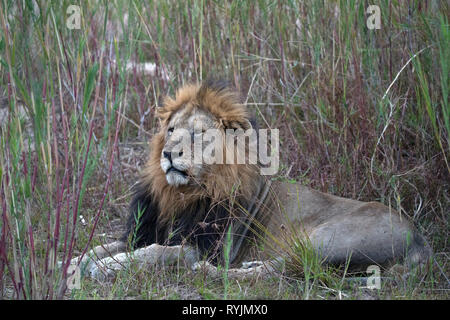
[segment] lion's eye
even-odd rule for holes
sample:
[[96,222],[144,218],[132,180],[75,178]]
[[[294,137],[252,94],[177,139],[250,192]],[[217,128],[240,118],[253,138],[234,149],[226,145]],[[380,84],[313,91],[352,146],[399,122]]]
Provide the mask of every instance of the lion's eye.
[[173,133],[174,129],[173,127],[168,129],[168,134],[169,136]]

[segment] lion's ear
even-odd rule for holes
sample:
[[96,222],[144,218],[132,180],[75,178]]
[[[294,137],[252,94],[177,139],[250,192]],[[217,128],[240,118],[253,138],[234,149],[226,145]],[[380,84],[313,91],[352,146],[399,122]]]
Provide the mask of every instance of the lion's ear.
[[169,117],[171,113],[166,106],[171,105],[169,104],[174,103],[174,101],[171,97],[167,96],[166,97],[160,98],[158,99],[158,103],[155,112],[156,117],[161,121],[159,122],[165,122]]
[[166,110],[161,106],[157,106],[155,110],[155,114],[159,121],[161,122],[165,119],[166,115]]
[[252,124],[251,123],[248,119],[234,120],[228,120],[220,119],[221,126],[226,130],[227,129],[235,129],[233,130],[240,129],[247,130],[252,128]]

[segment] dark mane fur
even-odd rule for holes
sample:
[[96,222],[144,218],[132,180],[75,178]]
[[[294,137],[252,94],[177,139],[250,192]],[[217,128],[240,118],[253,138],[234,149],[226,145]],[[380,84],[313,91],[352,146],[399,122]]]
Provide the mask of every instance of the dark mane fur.
[[[130,207],[130,214],[128,218],[126,230],[121,239],[124,243],[129,241],[131,247],[135,249],[157,243],[161,245],[173,245],[188,244],[197,248],[202,256],[206,257],[215,263],[223,260],[223,249],[226,233],[231,223],[238,224],[245,215],[241,208],[247,207],[247,202],[243,199],[235,199],[232,205],[229,200],[214,204],[210,198],[202,198],[192,204],[179,213],[175,219],[169,223],[160,221],[159,206],[148,191],[150,187],[139,181],[134,190],[134,195]],[[249,235],[248,241],[253,238]]]

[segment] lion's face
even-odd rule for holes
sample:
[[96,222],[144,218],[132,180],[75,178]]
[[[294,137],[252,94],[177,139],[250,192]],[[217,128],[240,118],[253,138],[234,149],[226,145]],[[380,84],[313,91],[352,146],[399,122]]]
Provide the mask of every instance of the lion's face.
[[194,141],[200,141],[203,137],[204,132],[210,129],[216,129],[218,126],[217,122],[209,112],[196,108],[183,108],[173,114],[167,125],[163,130],[165,131],[165,143],[160,156],[160,165],[166,176],[166,180],[170,185],[177,186],[192,184],[198,184],[202,179],[205,173],[211,167],[202,162],[195,159],[195,153],[203,153],[205,146],[203,143],[200,148],[194,146]]
[[[239,102],[238,94],[234,90],[214,85],[205,84],[201,85],[187,85],[177,91],[175,98],[166,97],[163,105],[155,111],[160,121],[161,129],[152,142],[152,150],[147,171],[148,176],[154,179],[165,179],[168,185],[173,187],[198,186],[203,188],[191,188],[200,196],[203,192],[218,197],[228,194],[238,180],[251,180],[255,173],[256,168],[236,161],[246,156],[244,148],[236,148],[236,144],[241,132],[252,128],[246,107]],[[166,184],[161,181],[152,185],[161,186]],[[155,192],[161,192],[161,188],[155,188]],[[183,188],[183,193],[190,188]]]

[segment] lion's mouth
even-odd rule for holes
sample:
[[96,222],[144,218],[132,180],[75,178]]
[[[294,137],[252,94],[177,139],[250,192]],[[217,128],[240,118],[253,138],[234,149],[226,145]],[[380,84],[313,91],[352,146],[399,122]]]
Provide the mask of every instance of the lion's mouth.
[[187,173],[178,169],[173,166],[171,166],[166,172],[166,174],[169,174],[171,172],[176,172],[176,173],[181,175],[185,177],[187,176]]

